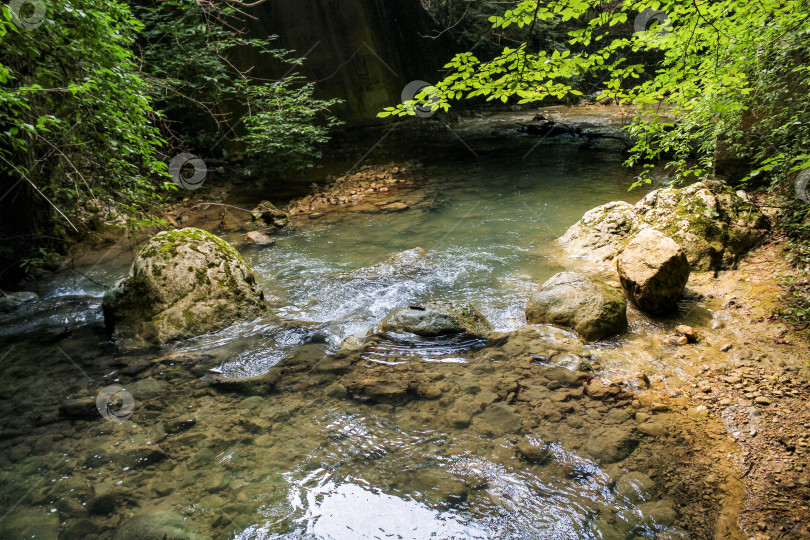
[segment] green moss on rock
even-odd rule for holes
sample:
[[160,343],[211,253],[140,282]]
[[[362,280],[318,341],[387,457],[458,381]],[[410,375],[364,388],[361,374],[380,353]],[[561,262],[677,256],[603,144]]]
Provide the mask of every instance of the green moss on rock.
[[106,294],[103,303],[106,324],[112,336],[121,340],[127,346],[157,345],[217,330],[242,318],[255,316],[267,310],[253,273],[235,249],[222,239],[201,229],[187,228],[161,232],[149,240],[133,263],[128,276]]

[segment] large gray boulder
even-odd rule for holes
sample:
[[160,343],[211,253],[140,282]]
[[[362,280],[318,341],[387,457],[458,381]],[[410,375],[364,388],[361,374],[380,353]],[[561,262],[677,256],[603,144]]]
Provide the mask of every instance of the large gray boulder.
[[266,310],[262,292],[257,288],[254,275],[235,249],[222,239],[201,229],[187,228],[161,232],[150,239],[133,262],[128,275],[104,295],[103,306],[105,323],[112,337],[120,340],[125,347],[163,344],[170,341],[192,337],[220,329],[241,319],[258,315]]
[[640,310],[653,314],[663,314],[674,310],[689,278],[690,272],[690,265],[684,251],[674,240],[654,229],[644,229],[633,239],[619,256],[617,263],[617,269],[622,286],[630,299]]
[[553,276],[530,296],[526,309],[526,316],[528,324],[553,324],[571,328],[586,340],[595,341],[624,330],[627,325],[626,309],[627,301],[622,292],[601,282],[594,280],[583,274],[574,272],[562,272]]
[[624,202],[611,202],[589,211],[558,240],[567,255],[601,266],[609,266],[639,232],[647,228],[659,230],[675,240],[683,249],[694,271],[708,271],[735,267],[740,258],[749,250],[759,244],[768,232],[769,225],[766,216],[741,192],[736,192],[727,184],[717,181],[704,181],[682,188],[666,188],[653,191],[635,205]]
[[493,329],[492,325],[472,305],[447,302],[430,302],[424,304],[395,309],[383,319],[377,329],[378,332],[411,333],[421,336],[428,337],[462,333],[474,335],[480,335]]

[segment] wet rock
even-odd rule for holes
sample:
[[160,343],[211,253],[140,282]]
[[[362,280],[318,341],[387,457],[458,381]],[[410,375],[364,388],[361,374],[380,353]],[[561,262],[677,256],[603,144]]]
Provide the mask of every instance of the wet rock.
[[37,294],[30,292],[20,291],[22,292],[4,293],[0,293],[0,313],[13,310],[27,303],[35,301],[39,298]]
[[196,424],[196,418],[192,416],[181,416],[183,417],[174,418],[167,421],[165,425],[167,434],[175,434],[188,430]]
[[551,389],[555,389],[560,387],[577,388],[582,387],[588,376],[586,373],[579,371],[574,371],[561,367],[551,367],[542,371],[543,376],[553,383],[547,386]]
[[352,363],[348,359],[333,357],[326,357],[315,365],[315,370],[319,372],[336,373],[344,373],[348,371]]
[[163,392],[164,389],[162,384],[153,378],[150,377],[140,380],[134,383],[127,385],[127,390],[137,399],[144,399],[156,396]]
[[525,436],[520,438],[517,444],[517,448],[521,455],[529,461],[541,464],[549,461],[553,456],[547,445],[542,440]]
[[113,462],[123,468],[131,469],[142,468],[161,461],[167,457],[165,453],[156,445],[145,445],[121,449],[112,456]]
[[443,335],[464,333],[474,335],[479,335],[492,329],[492,325],[471,305],[446,302],[430,302],[423,305],[398,308],[385,317],[378,327],[378,332],[410,333],[426,337],[434,337]]
[[289,225],[289,218],[288,214],[280,210],[268,201],[263,201],[250,212],[254,222],[258,222],[278,229],[283,228]]
[[654,483],[650,477],[645,474],[638,472],[628,472],[619,479],[616,486],[617,492],[628,499],[635,504],[642,502],[648,499],[652,490],[654,487]]
[[157,511],[138,515],[128,520],[116,530],[113,540],[196,540],[202,537],[194,533],[180,514],[167,511]]
[[349,211],[359,213],[367,213],[371,214],[376,213],[380,213],[381,211],[379,207],[371,203],[366,202],[362,202],[352,206],[348,208]]
[[652,527],[670,527],[677,521],[677,513],[674,507],[674,501],[667,499],[659,501],[652,501],[640,504],[638,508],[643,517],[643,523]]
[[82,518],[74,521],[65,528],[60,539],[65,540],[84,540],[99,532],[99,527],[93,520]]
[[249,231],[245,236],[245,240],[246,242],[258,245],[267,245],[274,244],[275,240],[267,235],[258,231]]
[[401,403],[407,401],[409,392],[409,384],[403,380],[388,379],[380,377],[367,377],[347,383],[346,388],[352,394],[362,396],[375,401],[390,403]]
[[115,511],[119,505],[120,495],[118,490],[113,486],[102,484],[97,484],[93,486],[93,495],[88,502],[88,507],[90,511],[96,514],[109,514]]
[[501,402],[491,404],[480,414],[476,418],[476,422],[480,421],[485,424],[484,428],[493,434],[499,435],[507,433],[519,433],[522,429],[522,419],[520,415],[516,413],[513,407]]
[[214,331],[241,319],[263,313],[266,308],[252,271],[244,262],[234,248],[218,237],[200,229],[188,228],[179,230],[161,232],[150,239],[133,263],[128,276],[105,294],[103,304],[105,323],[109,332],[126,346],[160,345],[173,340],[182,339]]
[[610,427],[599,430],[590,436],[586,445],[587,452],[596,460],[601,464],[608,464],[620,461],[628,457],[635,449],[638,445],[638,440],[627,427]]
[[675,330],[676,334],[681,336],[686,337],[688,342],[691,343],[697,342],[698,336],[694,329],[690,326],[684,325],[678,325]]
[[620,281],[629,299],[641,310],[653,314],[660,314],[670,312],[674,310],[689,278],[690,268],[685,254],[678,244],[665,235],[653,229],[646,229],[640,233],[635,238],[619,256],[617,265]]
[[595,379],[586,386],[586,393],[592,398],[599,400],[607,399],[616,396],[620,391],[619,387],[605,385]]
[[95,398],[89,397],[73,399],[65,400],[59,407],[59,414],[65,418],[87,420],[102,419],[97,407]]
[[360,337],[352,335],[347,337],[341,341],[339,345],[340,349],[348,351],[356,351],[362,349],[365,345],[365,340]]
[[420,397],[431,400],[436,399],[442,396],[442,390],[438,386],[430,384],[425,384],[419,386],[417,390]]
[[549,363],[556,364],[558,359],[573,353],[584,355],[583,341],[571,330],[545,325],[528,325],[511,332],[492,332],[487,335],[489,347],[481,353],[490,358],[505,360],[526,357],[536,359],[547,358]]
[[660,422],[654,421],[648,421],[643,423],[639,424],[637,428],[640,433],[653,437],[660,437],[666,435],[668,431],[664,424]]
[[387,204],[380,207],[383,211],[390,212],[400,212],[409,209],[409,207],[407,204],[400,202],[395,202]]
[[214,388],[219,391],[232,392],[244,394],[256,394],[260,395],[273,392],[281,376],[279,369],[273,369],[265,374],[253,377],[243,378],[230,378],[219,375],[211,376],[207,376],[207,382]]
[[594,280],[583,274],[574,272],[561,272],[552,277],[530,296],[526,310],[527,321],[531,324],[548,323],[569,327],[575,330],[586,340],[595,341],[624,330],[627,325],[626,309],[627,303],[622,292],[599,281]]
[[35,508],[29,508],[27,509],[19,510],[8,515],[0,522],[0,537],[4,538],[13,539],[33,538],[47,540],[57,540],[59,533],[59,513],[51,512],[45,509]]
[[365,267],[343,274],[348,279],[378,279],[382,278],[413,279],[413,276],[432,270],[432,266],[427,258],[428,252],[419,246],[418,247],[391,254],[380,262],[368,267]]
[[225,475],[221,473],[215,473],[207,478],[204,485],[205,490],[210,493],[217,493],[227,488],[230,483],[229,479]]
[[327,395],[334,398],[341,399],[347,396],[347,389],[342,384],[338,383],[334,383],[325,389]]
[[717,181],[704,181],[681,189],[667,188],[653,191],[635,205],[630,205],[624,202],[612,202],[589,211],[558,240],[570,256],[587,260],[598,264],[613,260],[640,230],[654,228],[668,235],[682,247],[693,271],[717,270],[734,266],[742,255],[762,241],[769,228],[767,217],[748,199],[741,197],[729,186]]

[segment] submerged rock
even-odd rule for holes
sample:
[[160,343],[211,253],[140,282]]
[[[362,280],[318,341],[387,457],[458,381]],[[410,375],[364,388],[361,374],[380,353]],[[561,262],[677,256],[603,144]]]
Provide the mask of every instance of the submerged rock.
[[518,441],[517,446],[519,453],[529,461],[542,464],[551,460],[553,455],[548,445],[541,440],[536,438],[532,438],[524,436]]
[[474,335],[480,335],[493,329],[492,325],[471,304],[460,304],[448,302],[430,302],[423,305],[413,305],[406,308],[398,308],[385,317],[378,327],[378,332],[410,333],[426,337],[434,337],[443,335],[464,333]]
[[587,452],[598,462],[603,465],[618,462],[628,457],[635,449],[639,443],[638,439],[634,436],[629,428],[616,426],[617,427],[608,427],[593,433],[589,438],[586,447]]
[[618,258],[617,267],[621,283],[630,300],[641,310],[653,314],[667,313],[674,310],[689,278],[690,268],[686,255],[677,243],[659,231],[652,229],[645,229],[636,236]]
[[611,202],[590,210],[558,240],[568,255],[598,264],[612,261],[620,254],[636,234],[647,228],[653,228],[667,234],[682,247],[693,270],[704,271],[734,267],[742,255],[762,241],[769,228],[767,219],[757,206],[724,183],[717,181],[703,181],[684,188],[666,188],[653,191],[635,205],[622,202]]
[[267,245],[274,244],[275,240],[263,233],[258,231],[249,231],[245,236],[245,242],[260,245]]
[[364,267],[342,274],[346,279],[380,279],[384,278],[411,279],[416,275],[429,271],[431,267],[427,251],[420,247],[417,247],[389,255],[380,262],[368,267]]
[[137,515],[127,521],[117,529],[113,538],[117,540],[193,540],[201,537],[194,533],[181,515],[170,511],[158,511]]
[[0,312],[4,312],[13,310],[27,303],[34,301],[38,299],[38,295],[32,292],[20,291],[22,292],[4,293],[0,294]]
[[654,483],[649,476],[640,472],[635,471],[624,474],[618,481],[616,487],[617,492],[624,497],[628,499],[635,504],[648,500],[654,487]]
[[19,510],[4,517],[0,524],[0,536],[3,538],[33,538],[47,540],[56,540],[59,536],[59,515],[44,508],[31,508]]
[[552,277],[530,296],[526,310],[527,322],[531,324],[549,323],[572,328],[588,341],[595,341],[624,330],[627,325],[626,308],[628,303],[621,291],[576,272],[561,272]]
[[161,345],[170,341],[187,338],[218,330],[243,318],[255,316],[265,311],[263,295],[256,285],[254,274],[233,247],[219,237],[199,229],[187,228],[179,230],[161,232],[149,240],[134,261],[128,275],[104,295],[103,306],[105,323],[110,334],[127,346]]
[[578,369],[581,363],[580,355],[587,355],[584,343],[573,331],[548,325],[528,325],[510,332],[493,332],[488,334],[488,346],[481,351],[481,355],[487,358],[495,358],[504,360],[513,359],[528,358],[542,364],[553,364]]

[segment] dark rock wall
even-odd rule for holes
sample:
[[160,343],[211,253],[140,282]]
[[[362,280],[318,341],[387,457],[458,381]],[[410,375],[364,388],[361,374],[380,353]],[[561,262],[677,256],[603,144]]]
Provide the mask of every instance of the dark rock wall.
[[[421,37],[438,33],[418,0],[271,0],[249,11],[257,19],[249,23],[255,35],[278,35],[278,48],[294,50],[298,56],[307,55],[307,61],[296,70],[310,80],[317,81],[317,96],[324,98],[336,97],[345,100],[344,104],[334,109],[337,115],[351,125],[376,123],[376,114],[385,107],[399,103],[403,87],[412,80],[419,79],[434,83],[440,78],[440,69],[452,56],[452,48],[446,40]],[[270,78],[280,78],[289,68],[259,62],[257,74]]]

